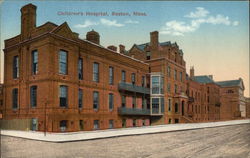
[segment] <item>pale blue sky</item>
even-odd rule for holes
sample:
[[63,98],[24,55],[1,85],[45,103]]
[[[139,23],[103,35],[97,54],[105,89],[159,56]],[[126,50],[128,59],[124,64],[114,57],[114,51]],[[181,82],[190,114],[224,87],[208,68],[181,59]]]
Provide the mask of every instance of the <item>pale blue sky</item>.
[[[84,38],[87,31],[94,29],[99,32],[101,39],[101,44],[103,46],[124,44],[128,50],[134,43],[141,44],[149,41],[149,32],[156,30],[160,32],[160,41],[168,41],[177,42],[181,49],[183,49],[184,55],[187,65],[188,74],[190,66],[195,66],[195,75],[208,75],[213,74],[215,80],[226,80],[243,78],[246,89],[245,94],[249,97],[249,11],[248,2],[235,2],[231,1],[227,2],[197,2],[193,1],[187,2],[166,2],[162,1],[130,2],[107,2],[97,1],[93,2],[87,1],[62,1],[64,2],[54,1],[37,2],[27,1],[18,2],[16,1],[4,1],[1,5],[1,46],[3,50],[3,40],[10,38],[20,33],[20,8],[27,3],[34,3],[37,7],[37,26],[49,21],[57,24],[61,24],[65,21],[67,21],[72,30],[80,34],[80,38]],[[59,11],[78,12],[108,12],[109,16],[97,17],[93,16],[69,15],[58,15]],[[119,12],[128,12],[132,16],[111,16],[112,11]],[[148,16],[133,16],[132,13],[135,12],[144,12]]]

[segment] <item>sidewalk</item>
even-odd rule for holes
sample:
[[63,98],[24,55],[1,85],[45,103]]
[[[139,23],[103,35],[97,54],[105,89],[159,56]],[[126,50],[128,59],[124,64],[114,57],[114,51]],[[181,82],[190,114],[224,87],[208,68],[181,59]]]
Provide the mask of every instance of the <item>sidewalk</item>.
[[122,136],[137,135],[155,133],[157,133],[175,131],[190,130],[204,128],[216,127],[223,126],[231,125],[244,124],[248,123],[250,127],[250,119],[246,119],[244,120],[239,120],[227,121],[219,122],[199,123],[177,124],[162,125],[154,126],[135,127],[131,128],[110,129],[106,130],[88,131],[81,132],[59,133],[49,133],[47,132],[45,137],[43,132],[29,131],[23,131],[5,130],[1,130],[1,135],[17,137],[35,140],[36,140],[61,143],[59,142],[68,142],[73,141],[88,140],[106,138]]

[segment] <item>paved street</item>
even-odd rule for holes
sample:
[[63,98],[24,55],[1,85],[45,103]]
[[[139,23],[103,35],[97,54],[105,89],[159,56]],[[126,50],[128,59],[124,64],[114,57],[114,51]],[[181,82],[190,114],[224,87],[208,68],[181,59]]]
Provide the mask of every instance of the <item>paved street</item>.
[[53,143],[45,142],[2,136],[2,142],[1,146],[2,152],[2,158],[78,158],[152,158],[250,158],[250,124],[244,124],[238,125],[229,126],[186,131],[144,135],[134,136],[129,136],[96,140],[61,143]]

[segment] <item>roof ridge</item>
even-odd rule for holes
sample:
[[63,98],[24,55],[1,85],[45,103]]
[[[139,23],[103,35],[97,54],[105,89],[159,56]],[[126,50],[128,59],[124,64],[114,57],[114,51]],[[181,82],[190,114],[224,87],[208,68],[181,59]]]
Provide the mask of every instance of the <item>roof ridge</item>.
[[214,81],[217,83],[227,82],[236,81],[240,81],[240,79],[235,79],[237,80],[230,80],[218,81]]

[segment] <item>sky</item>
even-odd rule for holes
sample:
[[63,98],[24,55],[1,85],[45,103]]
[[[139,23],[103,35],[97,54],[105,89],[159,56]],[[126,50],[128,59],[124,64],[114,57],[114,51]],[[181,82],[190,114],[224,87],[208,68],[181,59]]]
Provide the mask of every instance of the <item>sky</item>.
[[[3,78],[3,55],[2,50],[4,47],[4,40],[20,34],[20,9],[24,4],[32,3],[37,6],[37,27],[49,21],[59,25],[66,21],[73,31],[79,33],[80,37],[85,39],[86,33],[93,29],[100,33],[100,41],[101,45],[106,46],[113,45],[117,46],[121,44],[125,45],[127,50],[131,48],[135,43],[138,44],[149,42],[150,38],[150,32],[157,30],[159,33],[159,42],[167,41],[176,42],[183,51],[186,63],[187,73],[192,65],[195,69],[195,75],[213,75],[214,81],[231,80],[242,78],[245,86],[245,96],[249,96],[249,2],[245,1],[206,1],[202,2],[192,1],[146,1],[142,2],[138,1],[122,2],[108,1],[110,2],[98,1],[33,1],[4,1],[0,3],[1,11],[1,26],[1,61],[1,78]],[[140,14],[134,14],[135,11]]]

